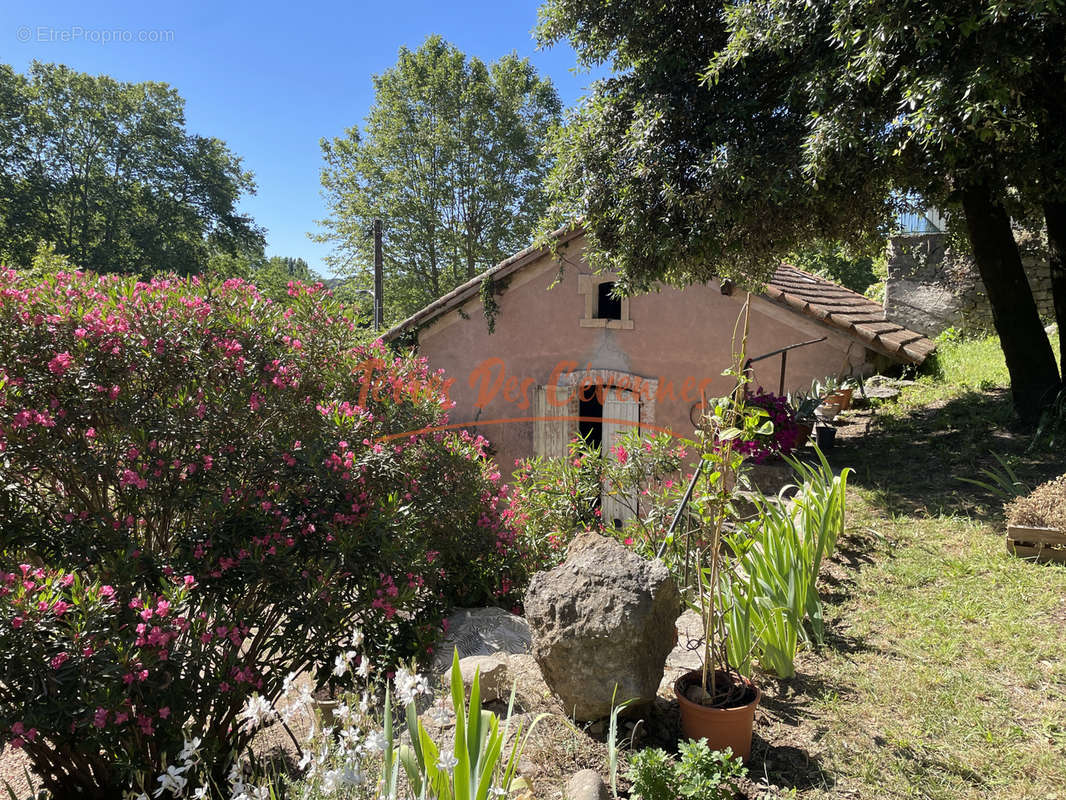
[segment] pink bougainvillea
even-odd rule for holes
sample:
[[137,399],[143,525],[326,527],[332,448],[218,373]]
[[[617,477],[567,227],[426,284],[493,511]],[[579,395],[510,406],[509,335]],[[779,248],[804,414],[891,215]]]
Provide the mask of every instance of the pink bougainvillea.
[[772,433],[758,436],[736,442],[734,446],[737,451],[757,464],[777,456],[790,454],[803,445],[810,432],[809,428],[805,429],[797,422],[795,409],[790,406],[787,397],[767,392],[760,387],[747,395],[746,402],[748,407],[765,411],[768,419],[773,425]]
[[371,343],[321,286],[292,285],[286,304],[275,304],[238,279],[210,285],[166,276],[147,281],[64,272],[34,283],[7,269],[0,274],[0,510],[5,547],[0,557],[0,659],[4,664],[0,741],[24,748],[46,786],[113,797],[137,775],[158,773],[163,754],[178,752],[188,732],[198,737],[219,781],[247,738],[232,722],[252,691],[276,698],[287,672],[310,668],[325,683],[355,624],[365,633],[365,649],[382,662],[427,652],[449,603],[510,602],[524,580],[504,515],[505,491],[479,436],[441,432],[449,406],[442,378],[418,358],[388,353],[381,343]]

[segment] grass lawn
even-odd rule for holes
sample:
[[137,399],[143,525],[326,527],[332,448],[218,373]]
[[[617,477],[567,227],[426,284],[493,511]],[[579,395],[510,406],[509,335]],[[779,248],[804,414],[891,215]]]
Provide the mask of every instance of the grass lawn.
[[757,725],[752,777],[795,790],[801,798],[981,798],[1066,800],[1066,569],[1061,565],[1037,565],[1006,554],[1001,503],[957,478],[978,476],[980,468],[994,465],[990,450],[1009,457],[1030,486],[1066,470],[1062,453],[1026,452],[1029,439],[1010,430],[1010,405],[1002,359],[994,340],[950,344],[942,349],[940,378],[920,378],[893,403],[852,416],[832,457],[836,465],[856,468],[851,482],[849,532],[828,575],[832,639],[821,652],[801,655],[796,679],[770,687]]

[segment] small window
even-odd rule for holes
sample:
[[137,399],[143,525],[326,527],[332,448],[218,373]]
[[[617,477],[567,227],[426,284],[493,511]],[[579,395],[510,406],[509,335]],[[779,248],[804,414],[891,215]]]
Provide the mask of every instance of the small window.
[[613,291],[615,286],[615,282],[600,282],[597,287],[597,318],[601,319],[616,320],[622,320],[622,303],[621,298],[614,296]]

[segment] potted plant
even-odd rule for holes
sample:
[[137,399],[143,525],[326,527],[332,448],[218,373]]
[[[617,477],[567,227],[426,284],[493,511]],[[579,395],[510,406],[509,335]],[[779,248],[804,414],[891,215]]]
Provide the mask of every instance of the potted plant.
[[837,430],[834,426],[827,421],[818,425],[815,429],[817,447],[822,451],[826,451],[830,450],[834,447]]
[[821,394],[825,403],[838,405],[840,411],[850,409],[855,385],[854,379],[849,378],[843,379],[833,376],[824,379],[821,383]]
[[748,305],[746,301],[742,314],[744,326],[739,354],[727,374],[735,376],[738,385],[731,396],[719,399],[704,419],[699,433],[703,442],[702,486],[693,508],[701,521],[705,546],[694,549],[695,603],[703,626],[703,667],[680,677],[673,686],[680,707],[682,732],[687,739],[706,739],[712,750],[730,749],[745,761],[750,757],[755,710],[761,698],[761,692],[755,684],[730,666],[724,627],[724,615],[730,611],[721,600],[728,595],[720,590],[726,579],[723,573],[723,536],[727,519],[733,514],[733,499],[744,484],[742,473],[745,454],[740,445],[772,434],[774,424],[766,408],[746,404],[744,388],[746,377],[742,368],[748,333]]
[[814,429],[816,421],[815,411],[822,402],[821,398],[813,392],[800,390],[788,394],[788,403],[794,411],[795,424],[799,430],[799,435],[797,439],[797,447],[804,445],[809,439]]

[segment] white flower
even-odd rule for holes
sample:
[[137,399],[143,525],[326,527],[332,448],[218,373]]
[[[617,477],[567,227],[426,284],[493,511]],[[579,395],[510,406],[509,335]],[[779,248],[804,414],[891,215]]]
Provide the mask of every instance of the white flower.
[[410,705],[417,696],[429,693],[428,681],[422,676],[412,673],[402,667],[397,670],[394,680],[397,697],[404,706]]
[[358,728],[346,728],[339,733],[340,746],[342,750],[350,752],[358,751],[361,735]]
[[490,788],[490,793],[495,796],[500,797],[506,796],[508,794],[508,790],[500,786],[494,785]]
[[208,789],[206,786],[202,786],[195,790],[192,796],[191,795],[192,800],[205,800],[209,797],[208,793]]
[[255,694],[248,698],[238,718],[243,720],[242,730],[250,733],[273,719],[277,715],[269,702],[259,694]]
[[157,780],[161,784],[159,788],[153,792],[153,797],[159,798],[164,792],[170,792],[175,795],[180,795],[188,781],[181,775],[188,767],[181,767],[169,766],[166,772],[159,776]]
[[354,651],[347,651],[336,656],[333,670],[333,674],[338,677],[342,677],[346,674],[350,667],[351,662],[358,654]]
[[437,764],[438,769],[446,771],[450,774],[458,763],[458,759],[451,753],[442,753],[439,758]]
[[341,789],[348,787],[361,785],[365,779],[361,771],[358,768],[348,765],[339,769],[329,770],[323,774],[322,789],[328,793],[333,793]]
[[364,679],[368,678],[372,668],[368,658],[362,656],[359,666],[356,671],[357,675]]
[[346,704],[342,702],[337,706],[333,712],[334,719],[343,724],[349,724],[353,721],[354,715],[354,710]]
[[295,681],[298,676],[296,672],[289,672],[283,680],[282,689],[282,696],[288,695],[293,689],[295,685]]
[[367,751],[372,754],[378,754],[384,752],[387,742],[385,735],[382,731],[373,731],[365,738],[364,746]]
[[455,716],[444,697],[440,697],[427,712],[426,717],[439,726],[446,725],[453,721]]
[[353,632],[351,640],[351,646],[354,648],[358,648],[362,646],[364,639],[364,635],[361,629],[356,628]]
[[199,748],[202,742],[201,738],[198,737],[191,740],[185,738],[183,748],[179,754],[179,758],[187,767],[198,760]]

